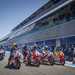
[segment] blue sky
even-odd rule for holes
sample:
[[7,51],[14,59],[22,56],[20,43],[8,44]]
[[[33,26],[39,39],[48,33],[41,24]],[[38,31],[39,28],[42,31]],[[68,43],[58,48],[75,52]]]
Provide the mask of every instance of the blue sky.
[[4,37],[4,36],[10,32],[12,28],[13,28],[21,22],[27,17],[30,15],[40,7],[48,1],[49,0],[0,0],[0,38]]

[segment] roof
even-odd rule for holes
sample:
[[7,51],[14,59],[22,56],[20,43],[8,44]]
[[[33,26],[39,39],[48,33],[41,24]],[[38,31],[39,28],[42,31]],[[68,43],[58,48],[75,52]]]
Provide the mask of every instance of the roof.
[[14,31],[24,26],[26,25],[24,24],[26,24],[34,18],[38,16],[40,13],[44,12],[44,10],[47,10],[45,9],[50,8],[51,4],[52,6],[55,1],[56,3],[62,0],[49,0],[48,2],[41,7],[30,16],[28,17],[18,25],[14,28],[11,30]]

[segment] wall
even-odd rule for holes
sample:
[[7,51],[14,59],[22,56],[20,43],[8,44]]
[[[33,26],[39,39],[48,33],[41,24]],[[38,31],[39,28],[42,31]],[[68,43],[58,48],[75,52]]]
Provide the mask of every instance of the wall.
[[18,43],[26,43],[31,42],[35,41],[33,42],[38,41],[45,40],[52,39],[65,38],[63,37],[75,36],[75,20],[71,20],[71,21],[63,23],[64,24],[57,25],[51,28],[52,27],[48,27],[47,29],[42,30],[29,34],[20,36],[20,37],[15,38],[15,39],[17,42]]

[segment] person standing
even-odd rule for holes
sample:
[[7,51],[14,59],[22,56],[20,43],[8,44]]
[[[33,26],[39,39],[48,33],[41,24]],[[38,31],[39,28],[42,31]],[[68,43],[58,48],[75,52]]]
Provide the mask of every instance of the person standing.
[[75,46],[73,49],[73,64],[75,64]]

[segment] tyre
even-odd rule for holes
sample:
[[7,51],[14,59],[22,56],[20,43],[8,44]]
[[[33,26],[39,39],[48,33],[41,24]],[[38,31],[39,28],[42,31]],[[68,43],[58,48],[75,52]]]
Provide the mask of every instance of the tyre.
[[16,69],[20,69],[21,65],[21,63],[19,61],[17,65],[16,64]]
[[36,64],[37,68],[38,67],[40,66],[40,62],[39,60]]
[[53,61],[52,63],[51,61],[50,65],[54,65]]
[[40,66],[39,62],[36,66],[37,67],[39,67]]

